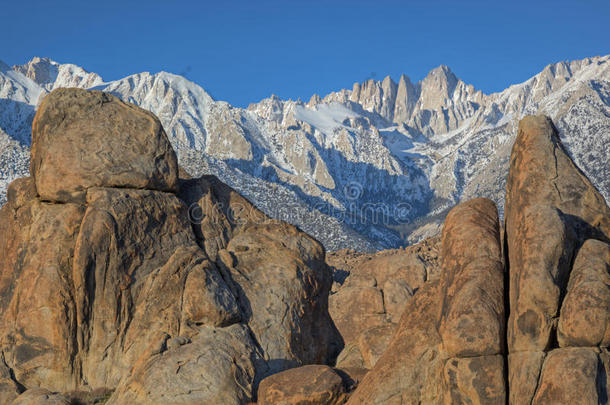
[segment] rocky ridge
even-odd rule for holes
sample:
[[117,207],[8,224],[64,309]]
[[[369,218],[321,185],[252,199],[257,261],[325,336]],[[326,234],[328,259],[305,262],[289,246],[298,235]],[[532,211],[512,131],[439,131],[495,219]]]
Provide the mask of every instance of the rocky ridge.
[[143,73],[112,82],[104,82],[96,75],[74,66],[37,58],[26,64],[11,68],[5,65],[1,73],[0,100],[4,105],[0,125],[6,135],[0,136],[0,173],[4,184],[19,175],[26,175],[30,124],[41,96],[51,89],[65,86],[96,87],[153,112],[160,118],[182,166],[195,175],[213,174],[252,200],[268,215],[296,224],[319,239],[330,250],[348,247],[370,251],[414,242],[438,232],[448,210],[458,202],[476,197],[490,197],[503,212],[505,178],[518,121],[526,114],[546,114],[554,120],[566,150],[607,199],[610,192],[607,160],[610,131],[610,73],[608,56],[551,64],[533,78],[498,93],[485,94],[462,82],[445,66],[434,69],[421,81],[413,82],[403,74],[396,84],[389,76],[382,81],[369,80],[323,97],[315,96],[307,103],[271,97],[242,109],[215,100],[200,87],[182,77],[163,72],[155,74]]

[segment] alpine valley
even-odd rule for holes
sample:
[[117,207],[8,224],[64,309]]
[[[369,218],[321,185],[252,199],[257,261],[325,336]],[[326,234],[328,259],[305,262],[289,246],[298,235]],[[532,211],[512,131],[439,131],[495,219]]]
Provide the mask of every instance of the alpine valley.
[[372,79],[321,97],[314,94],[308,102],[283,100],[273,95],[244,109],[213,99],[203,88],[181,76],[163,72],[153,74],[144,72],[106,83],[103,78],[80,67],[37,57],[25,64],[11,67],[0,61],[0,204],[6,203],[6,186],[17,177],[28,176],[32,120],[43,97],[56,88],[71,87],[102,90],[157,114],[178,156],[179,165],[192,175],[212,174],[245,196],[268,215],[296,225],[319,240],[329,250],[349,248],[367,252],[410,244],[438,233],[451,206],[476,197],[488,197],[497,203],[502,215],[510,155],[520,118],[529,114],[545,114],[553,120],[566,151],[609,202],[610,198],[610,55],[549,65],[530,79],[498,93],[486,94],[458,79],[446,65],[434,69],[421,81],[413,82],[403,74],[396,83],[390,76],[379,82]]

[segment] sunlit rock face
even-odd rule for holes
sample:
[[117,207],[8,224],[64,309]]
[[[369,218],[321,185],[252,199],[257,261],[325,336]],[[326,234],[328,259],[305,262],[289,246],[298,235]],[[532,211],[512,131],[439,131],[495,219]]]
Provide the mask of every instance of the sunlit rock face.
[[48,91],[60,87],[98,88],[152,112],[159,117],[178,156],[179,163],[194,175],[213,174],[249,198],[268,215],[288,221],[317,237],[329,249],[352,248],[372,250],[412,243],[438,232],[449,209],[458,202],[477,197],[487,197],[497,203],[502,217],[510,153],[520,119],[526,114],[545,114],[553,119],[565,149],[606,199],[610,198],[610,175],[607,162],[610,140],[610,57],[604,56],[552,64],[530,79],[498,93],[486,94],[463,82],[446,65],[435,68],[423,79],[416,82],[403,75],[395,81],[389,77],[377,82],[371,79],[325,96],[312,96],[308,103],[271,97],[252,104],[246,109],[234,107],[224,101],[216,101],[201,87],[183,77],[164,72],[152,74],[146,72],[109,82],[76,66],[39,58],[12,68],[3,64],[0,74],[0,188],[4,189],[13,178],[26,175],[31,123],[37,106]]

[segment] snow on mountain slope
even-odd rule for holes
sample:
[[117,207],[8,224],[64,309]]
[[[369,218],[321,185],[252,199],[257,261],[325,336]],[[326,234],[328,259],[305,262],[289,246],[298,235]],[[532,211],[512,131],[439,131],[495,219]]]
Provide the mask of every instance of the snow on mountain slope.
[[370,80],[322,97],[314,95],[307,104],[272,96],[243,109],[215,100],[198,85],[182,77],[165,72],[136,74],[113,82],[103,82],[102,78],[79,67],[38,58],[24,65],[10,68],[2,63],[0,71],[0,148],[0,189],[13,178],[27,173],[27,147],[32,116],[41,96],[57,87],[70,86],[101,89],[150,110],[159,116],[178,154],[181,165],[193,174],[212,173],[238,190],[269,214],[296,224],[319,239],[330,249],[349,247],[365,250],[396,246],[436,231],[448,209],[461,200],[479,196],[491,197],[502,207],[508,160],[519,119],[525,114],[544,113],[552,117],[569,152],[606,198],[610,198],[610,177],[608,161],[610,140],[610,55],[550,65],[531,79],[498,93],[487,95],[460,80],[445,66],[438,67],[416,84],[403,74],[397,84],[388,76],[382,81]]
[[89,88],[103,83],[102,78],[97,74],[88,72],[78,66],[71,64],[60,64],[47,58],[43,58],[35,57],[29,62],[23,65],[17,65],[13,67],[13,70],[29,78],[35,82],[46,91],[51,91],[56,88],[65,87],[70,87]]

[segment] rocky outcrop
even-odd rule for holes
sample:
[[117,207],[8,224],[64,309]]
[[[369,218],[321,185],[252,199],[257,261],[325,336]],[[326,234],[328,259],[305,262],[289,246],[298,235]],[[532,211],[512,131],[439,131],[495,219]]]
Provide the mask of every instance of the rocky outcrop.
[[511,157],[511,167],[507,183],[507,206],[504,237],[500,238],[496,209],[491,201],[479,199],[460,204],[449,213],[444,225],[442,240],[442,266],[440,280],[426,282],[408,302],[399,324],[386,350],[350,398],[349,404],[404,403],[439,404],[502,404],[606,404],[610,371],[608,324],[610,313],[610,210],[603,198],[563,150],[552,122],[543,115],[522,119]]
[[[324,260],[325,251],[317,241],[290,225],[271,220],[231,189],[212,177],[179,180],[176,158],[162,127],[153,115],[101,92],[62,88],[47,95],[35,119],[32,150],[32,177],[15,181],[9,188],[8,202],[0,211],[0,233],[11,236],[0,243],[0,402],[7,403],[23,391],[28,399],[38,387],[53,392],[115,390],[108,403],[120,404],[213,403],[241,404],[254,398],[259,380],[268,374],[303,364],[328,362],[336,350],[338,337],[326,308],[332,276]],[[240,216],[239,209],[253,216]]]
[[342,379],[332,368],[322,365],[309,365],[284,371],[266,378],[261,382],[258,392],[258,405],[339,405],[345,403],[346,395]]
[[[511,403],[598,403],[598,394],[588,398],[583,397],[585,387],[598,387],[603,390],[607,383],[603,377],[607,354],[606,327],[610,310],[608,295],[608,242],[610,234],[610,211],[603,198],[563,150],[552,122],[544,116],[530,116],[521,121],[517,139],[513,147],[506,197],[506,241],[510,266],[510,316],[508,322],[509,382],[511,389]],[[574,388],[567,385],[560,376],[574,378]]]
[[558,343],[560,347],[580,346],[595,346],[608,347],[610,343],[610,330],[609,326],[610,318],[610,244],[598,240],[590,239],[584,242],[577,253],[567,286],[566,293],[561,309],[557,329]]
[[446,220],[442,238],[442,265],[440,279],[428,282],[409,300],[390,344],[375,366],[365,377],[349,400],[348,404],[417,403],[432,404],[447,403],[504,404],[506,396],[503,352],[504,332],[503,263],[501,253],[497,210],[492,201],[477,199],[459,205],[452,210]]
[[337,359],[336,366],[342,369],[356,369],[367,370],[372,368],[386,348],[395,330],[407,302],[425,282],[438,277],[438,238],[402,249],[389,250],[371,254],[363,254],[350,251],[334,252],[328,255],[328,262],[334,268],[335,280],[329,300],[329,312],[343,339],[344,347]]
[[[270,218],[214,176],[191,178],[176,166],[174,154],[156,117],[99,92],[75,90],[54,91],[46,98],[34,121],[32,177],[14,181],[8,189],[8,202],[0,211],[0,242],[0,403],[69,403],[87,392],[112,404],[182,404],[205,403],[243,404],[258,399],[260,404],[341,404],[348,398],[349,404],[599,404],[607,402],[610,367],[610,292],[610,210],[599,193],[564,152],[552,123],[545,117],[527,117],[521,123],[511,157],[504,231],[499,224],[497,208],[491,200],[479,198],[459,204],[447,214],[441,238],[408,248],[374,254],[336,253],[329,257],[334,273],[325,262],[325,251],[317,241],[294,226]],[[81,172],[63,167],[51,151],[62,153],[66,160],[92,156]],[[387,92],[396,90],[386,81]]]
[[239,303],[244,322],[248,324],[262,350],[270,373],[305,364],[330,362],[338,350],[340,338],[328,313],[328,296],[332,280],[330,270],[325,262],[323,247],[315,240],[291,225],[271,219],[262,213],[247,200],[212,176],[203,177],[182,182],[180,195],[189,205],[196,235],[211,258],[216,260],[217,265]]
[[256,364],[260,362],[259,350],[249,334],[247,327],[237,324],[224,328],[202,327],[192,339],[175,339],[165,341],[166,351],[161,347],[153,349],[150,358],[136,364],[130,376],[120,383],[118,388],[108,402],[108,405],[137,404],[157,405],[170,404],[218,404],[237,405],[246,403],[251,399],[256,375]]
[[111,187],[144,189],[164,191],[177,191],[178,173],[176,156],[159,120],[152,113],[130,104],[125,103],[107,93],[74,89],[58,89],[45,97],[39,107],[32,125],[32,144],[30,170],[35,181],[38,194],[42,200],[61,202],[83,201],[87,189],[94,187]]

